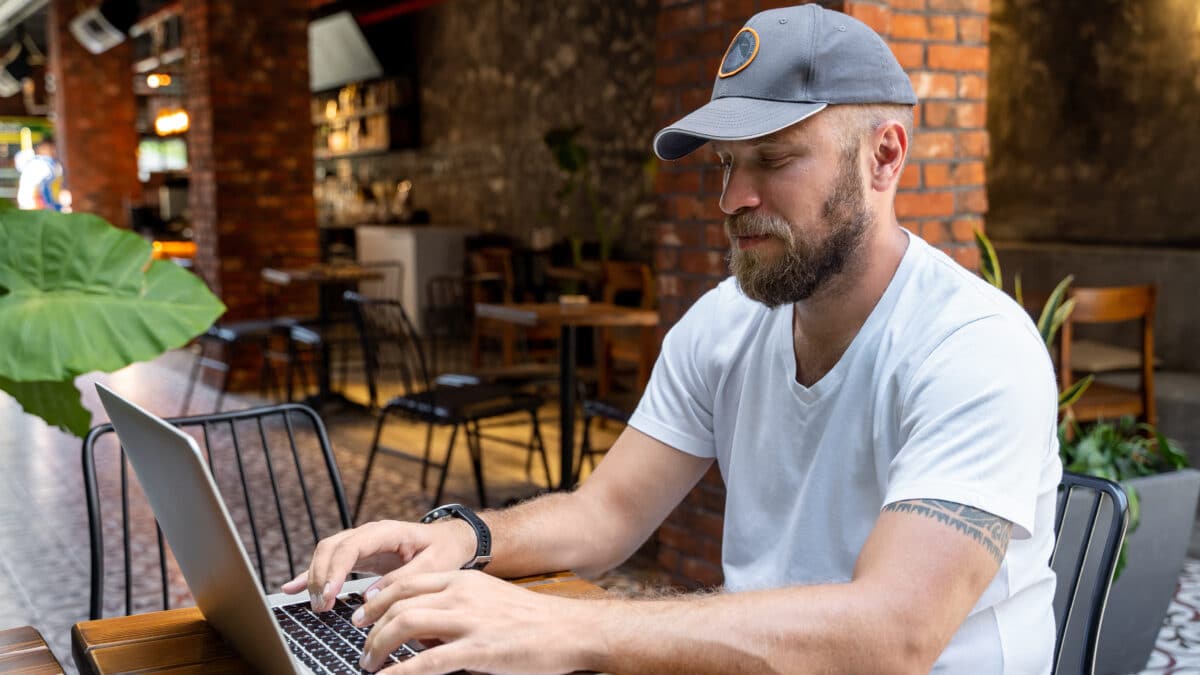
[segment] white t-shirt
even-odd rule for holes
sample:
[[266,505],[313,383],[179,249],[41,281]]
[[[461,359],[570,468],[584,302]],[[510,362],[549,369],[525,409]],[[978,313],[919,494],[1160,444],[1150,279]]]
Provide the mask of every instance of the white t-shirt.
[[1055,578],[1047,563],[1052,549],[1056,487],[1061,477],[1056,428],[1056,383],[1048,352],[1029,317],[1013,300],[911,234],[907,250],[888,288],[838,363],[811,388],[796,383],[791,305],[771,309],[744,296],[732,277],[703,296],[669,332],[646,392],[629,424],[688,455],[717,459],[727,490],[722,558],[728,591],[850,581],[860,551],[885,504],[912,499],[940,499],[971,506],[1013,522],[1013,537],[999,571],[937,663],[934,672],[986,674],[1048,672],[1055,638],[1052,604]]

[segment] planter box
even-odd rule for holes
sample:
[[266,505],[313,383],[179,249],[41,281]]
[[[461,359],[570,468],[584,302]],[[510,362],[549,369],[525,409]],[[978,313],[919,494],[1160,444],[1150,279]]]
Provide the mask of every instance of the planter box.
[[1141,671],[1149,659],[1176,585],[1190,541],[1200,487],[1200,471],[1188,469],[1134,480],[1128,482],[1137,490],[1141,508],[1141,520],[1138,529],[1127,537],[1127,565],[1111,589],[1101,629],[1096,672],[1100,675],[1124,675]]

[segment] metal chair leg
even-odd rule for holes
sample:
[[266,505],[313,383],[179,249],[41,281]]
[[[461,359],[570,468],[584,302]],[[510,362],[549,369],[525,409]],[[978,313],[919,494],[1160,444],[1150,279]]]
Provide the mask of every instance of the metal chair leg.
[[453,450],[457,436],[458,430],[460,425],[455,425],[452,430],[451,437],[447,449],[441,475],[439,479],[437,488],[431,505],[431,509],[439,505],[442,497],[443,491],[449,468]]
[[200,370],[205,359],[207,347],[205,341],[198,341],[199,351],[194,361],[189,378],[189,380],[179,415],[183,416],[187,415],[195,387],[199,377]]
[[427,425],[427,430],[421,472],[420,486],[423,491],[427,485],[427,473],[431,463],[430,459],[431,453],[432,438],[434,425],[431,421]]
[[359,515],[365,496],[369,482],[369,478],[379,449],[382,431],[388,412],[385,408],[380,415],[376,428],[373,441],[366,465],[352,516],[352,523],[357,524]]
[[[553,486],[545,444],[540,432],[540,426],[536,410],[530,412],[532,429],[529,449],[527,455],[527,466],[531,460],[535,448],[540,455],[547,487],[553,487]],[[531,473],[527,467],[527,476]]]
[[466,425],[469,452],[475,477],[480,507],[487,508],[487,502],[484,484],[482,461],[482,448],[478,421]]
[[595,463],[592,457],[593,453],[591,445],[590,432],[591,425],[593,418],[589,416],[585,416],[582,421],[582,434],[580,446],[580,453],[579,460],[576,465],[572,483],[577,485],[581,479],[582,467],[585,458],[591,459],[591,465],[594,471]]

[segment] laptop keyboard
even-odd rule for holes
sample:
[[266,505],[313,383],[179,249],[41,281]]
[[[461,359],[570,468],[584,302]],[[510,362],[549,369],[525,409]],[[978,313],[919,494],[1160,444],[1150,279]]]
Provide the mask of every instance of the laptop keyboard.
[[[334,608],[329,612],[314,613],[309,603],[305,602],[272,608],[274,615],[284,633],[288,646],[298,659],[314,672],[322,674],[353,674],[366,673],[358,665],[368,630],[355,627],[350,620],[351,615],[365,600],[358,594],[350,594],[336,600]],[[417,652],[408,645],[403,645],[390,655],[390,661],[396,663],[414,656]]]

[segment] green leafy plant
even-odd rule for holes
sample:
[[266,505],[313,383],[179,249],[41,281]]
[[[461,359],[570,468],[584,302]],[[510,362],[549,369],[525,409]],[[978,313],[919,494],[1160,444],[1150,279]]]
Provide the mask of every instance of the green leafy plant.
[[[1068,416],[1059,426],[1060,454],[1066,471],[1095,476],[1122,483],[1129,501],[1129,520],[1128,533],[1135,531],[1140,521],[1140,502],[1137,490],[1128,484],[1127,480],[1186,468],[1189,463],[1187,457],[1174,442],[1167,438],[1152,425],[1137,422],[1133,417],[1126,416],[1116,421],[1102,420],[1083,428]],[[1126,560],[1126,550],[1123,544],[1117,563],[1117,576],[1123,568]]]
[[[645,214],[647,207],[651,212],[654,206],[644,204],[646,195],[652,193],[658,167],[657,159],[652,155],[643,162],[641,179],[638,190],[622,203],[602,203],[599,186],[599,178],[592,168],[591,156],[587,148],[579,142],[578,137],[583,128],[579,126],[553,128],[544,135],[543,140],[565,178],[555,195],[565,210],[570,211],[581,200],[599,243],[601,260],[609,260],[612,246],[620,231]],[[582,260],[583,237],[574,229],[573,223],[568,222],[573,261],[578,265]]]
[[13,396],[27,412],[82,438],[87,432],[91,419],[73,382],[77,376],[94,371],[111,372],[181,346],[208,328],[226,309],[198,277],[170,262],[152,259],[151,245],[134,233],[118,229],[95,215],[0,209],[0,389]]

